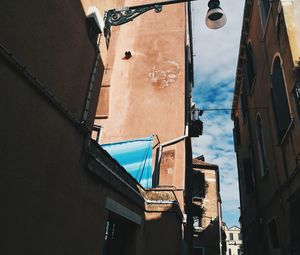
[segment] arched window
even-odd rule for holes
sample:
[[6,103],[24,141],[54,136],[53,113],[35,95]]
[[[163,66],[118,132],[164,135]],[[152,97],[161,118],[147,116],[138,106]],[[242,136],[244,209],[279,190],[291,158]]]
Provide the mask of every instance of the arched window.
[[259,164],[261,172],[261,174],[263,177],[266,173],[268,168],[267,167],[266,153],[263,128],[262,121],[262,119],[260,115],[258,113],[257,117],[256,122],[257,142],[259,159]]
[[270,6],[270,0],[258,0],[259,2],[259,4],[260,14],[263,26],[265,28],[267,22]]
[[291,121],[291,116],[290,114],[288,100],[285,87],[285,83],[283,73],[283,71],[280,58],[277,56],[274,61],[273,64],[273,68],[271,77],[272,83],[272,96],[275,114],[278,133],[279,142],[281,142],[289,128]]
[[246,82],[247,86],[248,94],[250,94],[252,89],[255,77],[255,70],[254,66],[253,55],[252,50],[251,43],[249,42],[246,47]]

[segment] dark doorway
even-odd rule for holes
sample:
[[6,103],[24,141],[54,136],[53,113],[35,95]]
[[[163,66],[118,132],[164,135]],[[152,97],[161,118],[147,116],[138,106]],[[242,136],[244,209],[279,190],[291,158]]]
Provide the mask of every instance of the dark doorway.
[[201,247],[194,247],[194,255],[204,255],[204,249]]
[[110,212],[106,223],[105,232],[104,246],[104,250],[103,255],[135,255],[135,243],[136,229],[136,225],[130,222],[124,218],[116,214]]

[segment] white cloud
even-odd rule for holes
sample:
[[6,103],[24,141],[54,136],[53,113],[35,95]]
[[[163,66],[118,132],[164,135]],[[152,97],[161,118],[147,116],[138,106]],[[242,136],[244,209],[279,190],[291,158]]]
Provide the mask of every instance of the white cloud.
[[237,60],[238,50],[240,41],[241,23],[243,12],[242,10],[244,1],[228,0],[221,1],[221,6],[225,12],[227,17],[227,23],[223,28],[216,30],[210,30],[203,24],[207,9],[207,1],[198,1],[193,3],[193,21],[194,41],[195,67],[196,75],[199,74],[199,79],[204,81],[209,78],[213,83],[231,78],[232,78],[235,73],[235,68]]
[[[193,94],[193,100],[200,109],[230,109],[231,107],[234,82],[240,38],[244,1],[228,0],[221,0],[221,6],[225,12],[227,17],[227,23],[225,27],[217,30],[210,30],[204,26],[204,20],[207,9],[207,1],[198,1],[193,3],[194,59],[195,87]],[[193,150],[194,156],[204,155],[207,162],[213,163],[218,165],[220,170],[221,194],[223,202],[222,207],[224,220],[231,224],[238,224],[238,215],[239,199],[237,169],[232,137],[232,130],[233,126],[230,117],[231,111],[204,111],[202,118],[204,125],[204,135],[193,140]]]

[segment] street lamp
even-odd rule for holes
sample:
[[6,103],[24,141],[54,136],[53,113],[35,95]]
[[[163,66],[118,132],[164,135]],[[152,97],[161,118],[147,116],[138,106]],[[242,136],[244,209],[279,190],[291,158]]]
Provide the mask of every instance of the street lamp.
[[[105,28],[104,29],[105,34],[107,34],[111,26],[119,26],[134,20],[135,18],[148,11],[154,9],[156,13],[162,12],[162,7],[166,5],[176,4],[179,3],[197,1],[195,0],[175,0],[173,1],[167,1],[147,4],[127,7],[123,7],[118,9],[111,9],[105,12],[104,21]],[[223,27],[226,23],[226,18],[225,14],[220,6],[220,0],[209,0],[208,5],[209,9],[206,16],[206,24],[208,28],[215,29]]]
[[223,27],[226,23],[227,20],[224,12],[220,6],[220,1],[218,0],[210,0],[208,3],[209,10],[208,11],[206,17],[206,24],[208,28],[213,29],[217,29]]

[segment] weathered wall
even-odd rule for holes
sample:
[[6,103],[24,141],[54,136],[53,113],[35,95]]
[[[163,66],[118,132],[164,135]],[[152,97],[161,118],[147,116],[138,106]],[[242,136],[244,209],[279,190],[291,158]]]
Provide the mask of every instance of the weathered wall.
[[[235,118],[239,118],[239,126],[241,137],[241,143],[236,147],[238,160],[239,174],[241,189],[241,206],[242,212],[241,219],[245,245],[251,254],[272,254],[276,251],[279,255],[292,248],[291,226],[293,222],[290,209],[290,198],[295,196],[300,186],[299,176],[293,175],[299,170],[295,160],[299,152],[300,137],[299,128],[299,110],[293,94],[295,83],[299,76],[295,71],[295,59],[298,49],[297,28],[291,32],[291,25],[298,23],[298,18],[291,15],[291,9],[287,10],[286,8],[292,8],[297,12],[297,1],[272,1],[265,29],[262,25],[259,9],[258,2],[253,0],[253,4],[245,4],[249,14],[244,20],[242,46],[240,50],[240,64],[244,61],[244,65],[239,65],[238,74],[243,78],[236,85],[236,92],[239,85],[240,87],[238,94],[239,99],[235,107],[239,109],[243,90],[246,85],[245,81],[247,77],[246,69],[247,58],[245,54],[246,43],[251,42],[255,73],[255,77],[252,90],[246,92],[246,98],[248,105],[248,115],[245,121],[242,121],[242,110],[235,110]],[[273,85],[271,81],[272,65],[276,56],[280,56],[291,119],[289,128],[286,132],[285,137],[279,142],[276,118],[271,89]],[[263,175],[259,161],[257,118],[258,114],[261,115],[267,163],[267,171]],[[246,176],[243,161],[246,157],[251,159],[254,183],[252,191],[246,192]],[[280,248],[272,248],[269,231],[269,224],[274,218],[276,222],[278,231]],[[279,16],[280,2],[293,2],[292,7],[285,6]],[[260,245],[253,246],[256,242]]]
[[[1,123],[0,134],[1,145],[0,168],[1,217],[1,254],[98,254],[101,245],[98,239],[101,235],[102,223],[101,217],[92,217],[103,212],[102,206],[98,201],[102,188],[98,188],[84,171],[85,153],[84,149],[85,137],[66,117],[13,66],[0,55],[0,80],[1,85],[0,104]],[[1,1],[0,16],[0,42],[43,84],[53,93],[75,118],[80,119],[82,115],[95,56],[95,50],[88,38],[84,12],[79,2],[57,1],[31,1],[23,2]],[[103,68],[99,63],[96,81],[100,82]],[[95,112],[95,100],[93,96],[89,123]]]
[[[185,53],[184,49],[185,41],[185,11],[183,3],[170,7],[165,5],[162,12],[157,14],[153,11],[146,13],[129,23],[112,29],[112,35],[108,51],[109,56],[101,90],[105,98],[99,101],[95,123],[104,127],[101,143],[105,143],[154,135],[158,135],[159,141],[163,143],[183,135],[185,119]],[[179,188],[184,188],[184,164],[185,158],[183,141],[177,144],[163,149],[165,151],[174,150],[174,159],[171,167],[161,170],[160,185],[174,185]],[[142,4],[146,1],[126,1],[126,5]],[[133,56],[129,59],[124,59],[124,51],[130,51]],[[154,158],[157,150],[153,150]],[[176,19],[170,18],[176,16]]]
[[145,243],[143,252],[140,254],[145,254],[149,255],[154,254],[171,254],[177,255],[181,254],[182,248],[182,241],[181,222],[177,214],[173,212],[167,212],[163,213],[157,212],[146,212],[145,217],[144,241]]
[[[161,248],[167,241],[171,250],[156,254],[175,254],[180,248],[180,241],[175,245],[165,236],[159,239],[161,229],[171,229],[172,240],[181,240],[181,217],[172,211],[168,217],[169,212],[154,213],[158,221],[152,222],[153,218],[147,216],[145,221],[143,201],[138,202],[142,197],[128,188],[130,186],[138,190],[132,180],[124,179],[123,182],[107,170],[108,165],[122,176],[125,170],[115,163],[110,157],[100,154],[100,162],[106,162],[106,165],[97,164],[97,171],[105,175],[105,178],[99,176],[88,167],[91,161],[95,162],[95,157],[90,154],[89,140],[90,132],[86,129],[91,127],[95,113],[102,73],[104,68],[101,60],[96,74],[90,109],[86,126],[79,128],[82,117],[91,76],[96,55],[95,47],[89,42],[85,11],[90,3],[97,4],[93,1],[85,1],[83,7],[79,2],[59,1],[44,1],[14,2],[5,0],[1,2],[0,15],[0,41],[26,68],[26,76],[7,59],[0,54],[0,81],[1,85],[0,104],[1,123],[0,132],[0,192],[1,210],[0,214],[1,254],[99,254],[103,251],[105,226],[108,215],[107,200],[109,198],[141,218],[141,224],[136,227],[135,254],[148,254],[144,247],[151,248],[152,240]],[[29,80],[27,70],[42,84],[37,90],[35,79]],[[62,105],[54,105],[53,98]],[[52,96],[45,96],[50,91]],[[49,91],[45,93],[44,85]],[[67,112],[60,111],[63,107]],[[73,120],[67,119],[72,115]]]

